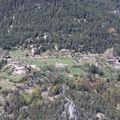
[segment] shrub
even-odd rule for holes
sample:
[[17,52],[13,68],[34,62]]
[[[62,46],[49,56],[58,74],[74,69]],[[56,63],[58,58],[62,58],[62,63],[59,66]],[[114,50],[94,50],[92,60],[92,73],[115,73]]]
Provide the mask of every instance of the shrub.
[[23,76],[25,77],[23,77],[18,81],[16,82],[19,83],[25,83],[23,82],[27,81],[27,77]]
[[89,68],[89,72],[93,74],[98,74],[99,72],[99,71],[98,67],[92,64]]
[[7,60],[3,60],[3,58],[0,62],[0,69],[7,64]]
[[103,84],[98,85],[96,89],[96,90],[98,93],[102,93],[106,91],[106,88],[104,83],[101,83]]
[[3,95],[3,96],[7,96],[8,95],[10,91],[6,89],[2,89],[1,92]]
[[81,84],[82,85],[78,85],[76,88],[77,91],[90,91],[90,88],[88,86]]
[[0,90],[2,90],[2,86],[0,86]]
[[36,98],[42,99],[41,92],[41,87],[38,85],[34,87],[32,91],[32,95],[33,99]]
[[92,64],[93,65],[89,66],[89,72],[95,75],[96,74],[100,75],[101,76],[105,75],[104,74],[103,70],[96,66]]
[[25,104],[29,104],[31,101],[31,97],[28,93],[24,92],[23,91],[20,95],[21,101]]
[[60,93],[62,90],[61,86],[57,84],[54,88],[53,91],[53,95],[57,95],[60,94]]
[[120,74],[118,74],[117,79],[117,81],[120,81]]

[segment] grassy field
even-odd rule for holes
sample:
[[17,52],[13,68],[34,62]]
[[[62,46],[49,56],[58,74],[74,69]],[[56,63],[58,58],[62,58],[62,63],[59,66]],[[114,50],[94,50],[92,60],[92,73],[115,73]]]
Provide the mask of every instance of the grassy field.
[[11,52],[11,57],[14,59],[19,59],[17,60],[21,59],[24,60],[25,63],[35,65],[38,67],[45,67],[49,66],[54,65],[57,63],[67,64],[69,65],[68,69],[70,72],[70,74],[74,76],[74,75],[77,76],[81,77],[86,76],[86,72],[84,72],[84,69],[83,71],[81,67],[76,68],[78,67],[73,67],[75,64],[73,59],[65,58],[51,58],[45,59],[47,58],[42,58],[39,56],[33,58],[33,57],[26,58],[25,55],[28,51],[24,50],[25,51],[20,50],[16,50]]
[[110,68],[106,68],[105,70],[104,68],[104,76],[103,76],[105,80],[106,78],[112,80],[116,80],[118,76],[118,71],[115,69]]
[[81,67],[75,68],[77,67],[70,67],[70,70],[71,74],[76,75],[80,76],[78,77],[82,77],[86,76],[87,73],[84,71],[83,71]]
[[[75,64],[73,59],[65,58],[67,59],[63,58],[51,58],[45,59],[47,58],[42,58],[39,56],[33,58],[33,57],[26,58],[25,55],[25,54],[29,52],[30,51],[25,50],[21,51],[23,50],[16,50],[11,52],[11,57],[14,59],[23,60],[26,64],[30,64],[35,65],[38,67],[44,67],[54,65],[57,63],[61,63],[70,65],[69,66],[68,69],[70,74],[74,76],[78,76],[78,79],[84,77],[85,77],[89,74],[85,69],[87,68],[83,66],[81,67],[74,67]],[[113,69],[109,68],[107,68],[103,70],[104,74],[103,76],[100,76],[100,79],[103,80],[110,79],[115,80],[117,76],[118,73]],[[19,80],[21,79],[21,76],[16,76],[16,79],[15,76],[4,75],[2,75],[7,77],[5,78],[16,80],[14,79]]]
[[10,56],[15,59],[18,59],[23,58],[21,59],[25,58],[26,53],[30,53],[29,52],[28,50],[18,50],[20,49],[16,50],[10,52]]
[[21,75],[13,75],[8,73],[4,71],[5,72],[1,71],[3,72],[0,72],[0,77],[5,80],[13,82],[18,82],[25,76]]
[[52,58],[54,59],[51,59],[47,58],[49,59],[39,58],[33,58],[35,59],[30,59],[26,60],[29,62],[27,63],[33,64],[40,67],[40,66],[45,67],[43,66],[56,65],[54,64],[59,63],[68,64],[69,66],[73,65],[73,60],[71,59],[61,59],[57,58],[59,59]]
[[14,50],[16,51],[11,51],[10,54],[13,59],[18,60],[24,60],[26,63],[33,64],[40,67],[43,66],[44,67],[45,66],[54,65],[57,61],[57,63],[61,63],[71,65],[73,65],[73,61],[74,63],[73,59],[69,59],[61,58],[62,59],[58,58],[54,58],[50,59],[52,58],[44,59],[46,58],[41,58],[40,56],[34,57],[31,56],[27,58],[26,56],[25,58],[26,53],[29,53],[29,51],[25,50]]

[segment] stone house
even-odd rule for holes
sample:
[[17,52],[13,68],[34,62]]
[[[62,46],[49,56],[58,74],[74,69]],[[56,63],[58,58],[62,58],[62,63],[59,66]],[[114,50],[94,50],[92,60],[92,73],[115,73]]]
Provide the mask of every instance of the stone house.
[[22,75],[22,74],[26,74],[27,70],[24,66],[18,67],[20,66],[15,66],[13,69],[13,74]]
[[43,56],[41,57],[46,58],[71,58],[72,57],[72,53],[75,51],[65,50],[67,49],[63,49],[59,51],[51,50],[49,50],[41,55]]
[[107,58],[106,62],[109,64],[115,64],[116,60],[116,58],[114,57],[110,57],[112,58]]
[[68,64],[58,63],[56,61],[56,67],[59,68],[68,68],[70,66]]

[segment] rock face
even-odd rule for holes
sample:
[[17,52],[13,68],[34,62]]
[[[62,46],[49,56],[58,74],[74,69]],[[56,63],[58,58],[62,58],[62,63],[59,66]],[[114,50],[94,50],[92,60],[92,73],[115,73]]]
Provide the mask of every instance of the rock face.
[[77,109],[75,105],[72,100],[71,100],[68,98],[66,98],[67,101],[65,105],[64,106],[64,110],[61,116],[61,120],[67,120],[68,117],[69,119],[70,120],[78,120],[77,115]]
[[101,113],[97,113],[96,116],[97,120],[105,120],[105,114]]
[[77,112],[78,114],[77,108],[73,101],[72,100],[69,96],[67,98],[66,93],[66,89],[64,85],[62,86],[63,88],[63,95],[66,96],[65,99],[66,103],[64,105],[64,110],[61,116],[61,120],[68,120],[66,119],[73,120],[78,120],[78,119],[77,115],[78,116]]
[[20,67],[16,66],[13,71],[13,74],[19,75],[26,74],[27,70],[24,66]]
[[72,100],[71,102],[70,100],[69,110],[68,108],[69,113],[70,117],[69,115],[69,120],[77,120],[77,110],[75,105]]
[[104,52],[103,56],[105,59],[114,57],[114,48],[110,48],[108,49]]
[[10,57],[10,53],[6,50],[3,50],[1,47],[0,49],[0,58],[9,58]]

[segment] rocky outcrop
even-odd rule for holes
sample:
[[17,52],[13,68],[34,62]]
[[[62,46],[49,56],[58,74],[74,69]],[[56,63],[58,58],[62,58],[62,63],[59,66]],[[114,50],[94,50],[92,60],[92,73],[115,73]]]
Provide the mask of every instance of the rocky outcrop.
[[78,116],[77,112],[78,114],[77,108],[73,101],[72,100],[69,96],[67,98],[66,94],[66,86],[65,85],[61,86],[63,87],[63,96],[66,96],[65,99],[66,103],[65,101],[64,108],[64,110],[61,116],[61,120],[68,120],[66,119],[73,120],[78,120]]

